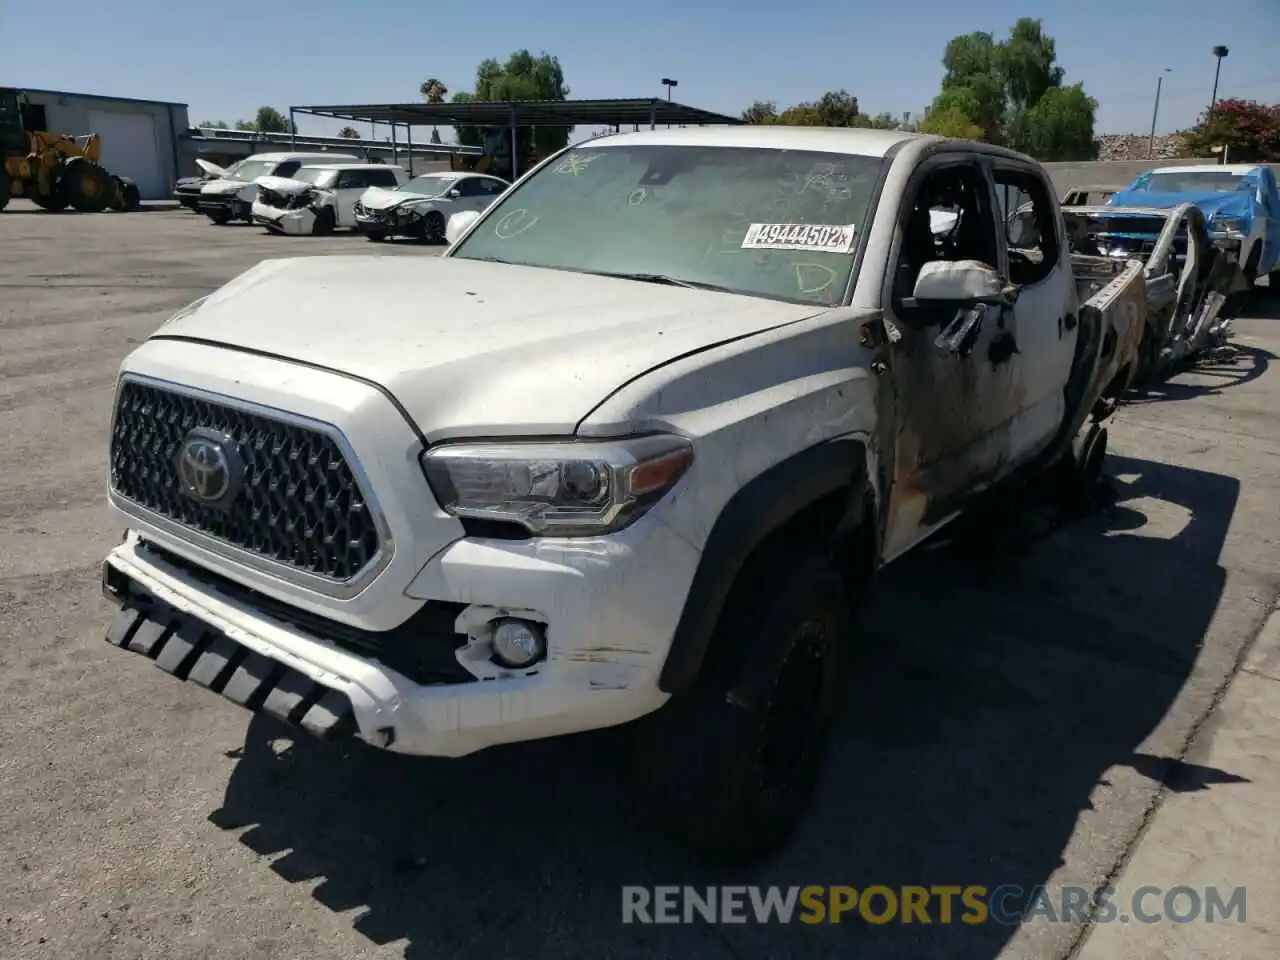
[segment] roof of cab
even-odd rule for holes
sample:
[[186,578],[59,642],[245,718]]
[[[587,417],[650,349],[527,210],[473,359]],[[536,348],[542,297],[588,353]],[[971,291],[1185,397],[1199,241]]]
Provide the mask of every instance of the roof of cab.
[[329,163],[305,163],[302,169],[318,169],[363,170],[367,169],[376,170],[388,169],[404,171],[404,168],[398,165],[369,163],[365,162],[343,162]]
[[273,152],[254,154],[246,158],[246,160],[267,161],[282,161],[294,159],[317,157],[333,158],[337,161],[344,161],[349,158],[359,160],[358,155],[337,152],[314,151],[297,151]]
[[1187,173],[1194,173],[1215,172],[1242,175],[1259,169],[1259,164],[1199,164],[1195,165],[1161,167],[1149,171],[1154,174]]
[[758,125],[730,125],[653,130],[607,135],[574,145],[583,148],[604,148],[616,146],[669,144],[695,146],[782,149],[883,157],[898,144],[912,140],[941,139],[905,131],[852,128]]

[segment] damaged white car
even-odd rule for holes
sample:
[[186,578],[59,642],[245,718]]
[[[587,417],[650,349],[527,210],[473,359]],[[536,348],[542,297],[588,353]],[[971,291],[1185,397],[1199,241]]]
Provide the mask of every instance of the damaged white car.
[[351,154],[311,152],[304,153],[282,152],[258,154],[248,157],[226,171],[226,177],[209,181],[201,187],[196,208],[216,224],[222,225],[232,221],[249,221],[251,217],[251,206],[257,191],[254,181],[259,177],[267,175],[289,178],[304,165],[345,162],[361,162],[359,158]]
[[252,221],[276,233],[302,235],[325,235],[340,227],[355,227],[353,210],[360,197],[373,187],[393,189],[410,179],[403,168],[391,165],[355,163],[314,165],[301,168],[291,177],[265,176],[257,179],[258,194],[252,205]]
[[433,173],[417,177],[393,190],[370,189],[354,207],[355,227],[370,240],[376,242],[392,237],[403,236],[431,242],[443,242],[446,237],[446,223],[452,215],[462,212],[482,212],[510,186],[506,181],[489,175],[465,173]]

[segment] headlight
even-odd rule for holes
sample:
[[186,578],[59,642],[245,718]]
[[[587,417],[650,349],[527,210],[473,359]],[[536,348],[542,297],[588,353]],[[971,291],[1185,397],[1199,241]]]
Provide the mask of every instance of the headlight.
[[184,318],[193,313],[200,308],[210,295],[206,295],[188,304],[176,312],[163,322],[162,327]]
[[694,460],[693,447],[686,439],[669,435],[653,435],[612,441],[515,442],[500,444],[470,443],[446,444],[423,453],[422,462],[429,482],[441,507],[451,516],[517,523],[536,535],[587,536],[613,532],[631,524],[672,488]]
[[1243,235],[1246,231],[1246,220],[1235,218],[1222,218],[1212,220],[1210,224],[1211,231],[1216,232],[1222,232],[1230,234],[1239,234]]

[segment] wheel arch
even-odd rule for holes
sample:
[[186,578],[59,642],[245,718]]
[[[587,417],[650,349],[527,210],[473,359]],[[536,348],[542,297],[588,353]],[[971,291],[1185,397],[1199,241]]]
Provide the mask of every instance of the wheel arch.
[[727,502],[711,528],[659,679],[659,689],[672,695],[688,692],[696,682],[709,653],[715,629],[741,571],[764,548],[795,540],[819,543],[841,562],[843,574],[873,570],[879,555],[875,489],[868,470],[868,453],[863,438],[847,437],[818,444],[779,462],[748,482]]

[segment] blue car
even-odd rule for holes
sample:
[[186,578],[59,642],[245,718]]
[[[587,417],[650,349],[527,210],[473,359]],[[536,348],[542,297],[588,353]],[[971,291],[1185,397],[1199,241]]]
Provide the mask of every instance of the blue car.
[[1259,279],[1269,276],[1272,288],[1280,288],[1280,196],[1274,171],[1265,165],[1203,165],[1157,168],[1142,174],[1108,201],[1109,206],[1170,208],[1192,202],[1204,213],[1212,242],[1236,259],[1241,266],[1240,287],[1250,289]]

